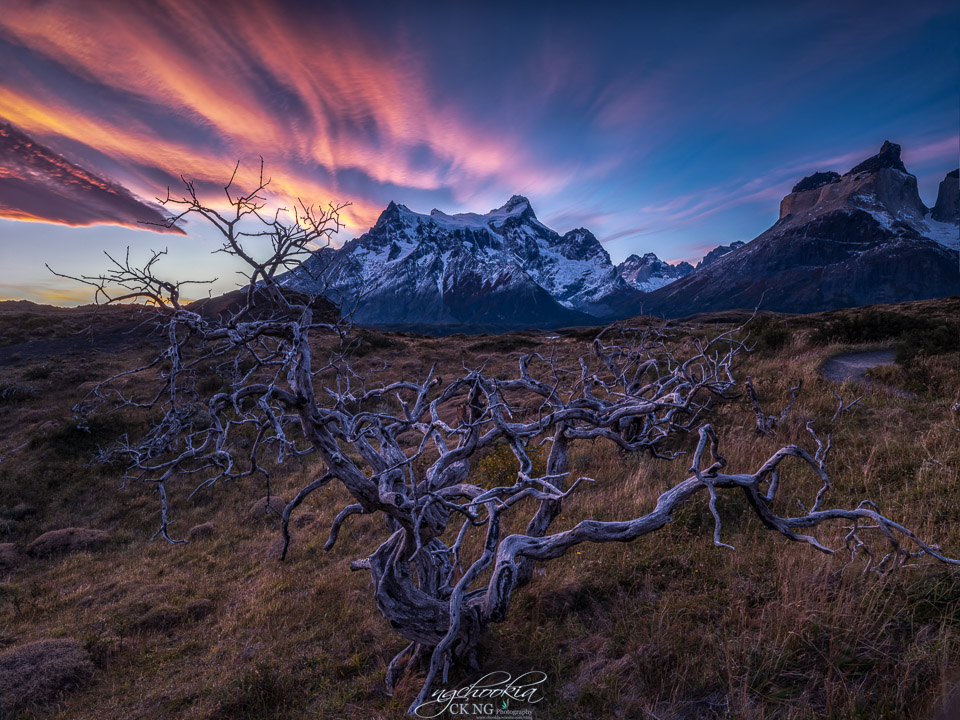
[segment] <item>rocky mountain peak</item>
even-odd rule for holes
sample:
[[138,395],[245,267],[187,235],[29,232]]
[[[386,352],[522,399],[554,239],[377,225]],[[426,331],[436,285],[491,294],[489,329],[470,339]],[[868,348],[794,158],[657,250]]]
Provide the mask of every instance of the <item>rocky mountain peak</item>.
[[490,211],[489,215],[504,215],[526,219],[538,220],[529,200],[524,195],[515,194],[502,206]]
[[818,188],[828,184],[840,181],[841,177],[838,173],[831,171],[825,172],[816,172],[809,176],[805,177],[792,188],[792,193],[802,192]]
[[721,245],[715,248],[706,254],[701,261],[697,264],[696,269],[709,265],[725,255],[746,245],[743,241],[735,241],[728,245]]
[[500,209],[508,212],[512,211],[524,203],[529,206],[530,204],[529,200],[524,196],[515,193]]
[[609,275],[608,281],[617,277],[608,253],[593,233],[585,228],[577,228],[562,235],[554,247],[557,252],[568,260],[585,262],[598,264],[597,268],[602,267],[605,274]]
[[940,222],[960,222],[960,168],[947,174],[939,186],[937,199],[931,213],[931,219]]
[[879,153],[862,162],[849,171],[846,175],[852,175],[865,172],[875,172],[884,168],[891,168],[907,174],[907,171],[901,159],[901,145],[885,141],[882,146]]
[[860,163],[842,177],[832,172],[819,172],[802,179],[781,202],[780,223],[792,225],[804,224],[821,215],[841,210],[847,211],[862,210],[876,217],[886,225],[909,217],[920,222],[928,210],[919,197],[916,178],[907,171],[901,159],[899,145],[886,141],[878,153]]
[[692,272],[694,268],[689,263],[681,262],[673,266],[663,261],[654,253],[648,252],[641,257],[635,254],[628,256],[616,269],[620,276],[632,287],[643,292],[650,292],[666,285]]
[[374,226],[377,228],[385,228],[389,225],[400,221],[401,217],[401,206],[391,200],[385,209],[380,214]]

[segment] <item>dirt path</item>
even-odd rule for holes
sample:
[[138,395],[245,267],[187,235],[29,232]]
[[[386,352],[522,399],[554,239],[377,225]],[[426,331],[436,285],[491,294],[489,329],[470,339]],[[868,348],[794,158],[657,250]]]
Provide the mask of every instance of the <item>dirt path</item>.
[[831,381],[841,383],[849,380],[857,382],[866,381],[865,372],[874,367],[894,364],[894,349],[882,350],[843,353],[827,358],[819,370],[822,376]]

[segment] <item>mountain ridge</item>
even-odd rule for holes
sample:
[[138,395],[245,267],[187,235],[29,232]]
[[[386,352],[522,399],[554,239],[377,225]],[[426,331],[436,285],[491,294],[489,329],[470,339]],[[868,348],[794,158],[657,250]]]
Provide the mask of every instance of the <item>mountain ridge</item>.
[[721,310],[755,307],[786,312],[811,312],[858,305],[928,299],[956,294],[960,289],[958,226],[934,220],[918,195],[916,178],[903,167],[899,145],[886,141],[878,154],[860,163],[842,176],[835,172],[817,173],[801,180],[781,202],[779,220],[756,238],[670,285],[645,297],[644,310],[669,316],[682,316],[706,309]]
[[314,254],[299,268],[285,275],[282,282],[301,292],[326,294],[361,324],[383,327],[423,327],[546,328],[597,323],[647,312],[672,316],[756,306],[763,299],[765,309],[807,313],[836,307],[939,297],[960,290],[957,172],[948,173],[940,187],[937,203],[931,211],[920,199],[916,179],[903,165],[899,145],[886,141],[878,152],[843,174],[823,170],[801,179],[781,202],[777,223],[748,243],[737,241],[714,248],[694,267],[688,263],[666,264],[653,253],[631,255],[615,267],[600,241],[585,227],[560,234],[541,223],[525,195],[513,195],[506,203],[485,213],[448,214],[436,208],[424,215],[392,200],[367,232],[336,249],[327,248]]
[[296,290],[313,291],[322,283],[324,292],[349,309],[358,323],[381,325],[509,325],[519,327],[571,325],[597,321],[595,315],[613,312],[604,301],[632,291],[616,272],[605,249],[590,231],[580,228],[561,235],[540,223],[527,197],[515,194],[503,205],[484,214],[472,213],[448,214],[436,209],[424,215],[392,200],[368,232],[346,243],[342,248],[314,254],[303,266],[286,275],[283,282]]
[[694,268],[691,264],[683,261],[675,264],[670,264],[660,260],[655,253],[648,252],[641,257],[635,254],[628,256],[623,262],[616,266],[617,271],[624,280],[632,287],[642,292],[650,292],[666,285],[692,272]]

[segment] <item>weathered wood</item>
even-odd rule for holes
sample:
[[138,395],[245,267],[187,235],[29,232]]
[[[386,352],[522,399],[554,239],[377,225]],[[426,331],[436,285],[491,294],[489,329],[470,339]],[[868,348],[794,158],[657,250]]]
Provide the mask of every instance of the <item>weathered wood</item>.
[[[859,552],[868,557],[867,567],[887,571],[918,555],[958,564],[864,501],[852,509],[823,509],[831,485],[825,462],[830,450],[807,425],[818,449],[812,455],[794,444],[780,448],[752,473],[727,475],[716,432],[701,420],[711,403],[735,397],[734,360],[744,350],[739,327],[709,339],[684,330],[614,324],[598,333],[589,356],[567,369],[554,356],[525,355],[512,378],[493,377],[470,367],[445,384],[431,369],[422,376],[373,386],[350,365],[350,321],[315,322],[312,300],[286,290],[278,274],[339,228],[338,206],[318,215],[304,206],[287,225],[264,212],[262,172],[259,189],[240,196],[225,188],[233,213],[218,213],[202,203],[189,182],[186,197],[168,201],[213,223],[224,237],[223,251],[246,263],[250,279],[240,301],[215,320],[181,305],[180,285],[155,278],[153,257],[143,269],[119,262],[111,274],[83,280],[96,286],[104,301],[150,299],[169,343],[159,359],[101,382],[74,409],[81,418],[100,409],[140,408],[160,418],[141,438],[124,437],[100,455],[103,461],[126,460],[132,478],[157,485],[161,502],[161,535],[170,541],[166,484],[196,476],[201,487],[246,477],[262,477],[269,493],[268,451],[278,465],[290,458],[313,454],[323,469],[283,510],[281,528],[286,556],[291,516],[308,496],[336,481],[354,500],[335,516],[324,551],[332,550],[344,521],[357,513],[381,517],[385,539],[369,557],[351,562],[351,569],[369,571],[374,602],[394,630],[410,642],[388,665],[385,682],[390,693],[403,673],[424,666],[428,673],[411,713],[455,662],[476,666],[478,644],[489,625],[506,618],[514,592],[532,579],[534,562],[547,562],[584,543],[628,542],[663,528],[681,505],[704,493],[714,520],[714,544],[725,548],[718,505],[726,491],[741,491],[765,526],[792,540],[832,553],[814,537],[797,532],[832,520],[853,523],[844,543],[852,558]],[[550,532],[566,501],[588,478],[571,479],[570,448],[580,441],[605,440],[621,450],[675,460],[678,454],[667,442],[690,432],[699,434],[688,478],[661,494],[653,511],[633,519],[605,522],[586,520],[563,532]],[[780,484],[780,464],[795,458],[823,483],[809,508],[794,516],[779,516],[772,509]],[[507,445],[518,463],[516,477],[502,486],[484,488],[470,471],[474,456],[498,444]],[[750,378],[745,386],[757,416],[758,431],[767,435],[786,418],[801,388],[796,386],[779,417],[764,414]],[[501,536],[502,518],[524,503],[537,508],[523,533]],[[134,397],[122,383],[131,375],[149,377],[167,360],[149,397]],[[214,365],[225,387],[203,396],[197,374]],[[878,562],[862,534],[877,531],[892,549]],[[311,338],[319,334],[340,340],[322,360],[314,359]],[[544,475],[536,475],[530,448],[541,443],[550,447]],[[249,240],[271,240],[274,254],[260,262],[246,248]],[[461,412],[453,425],[441,419],[440,407],[457,404]],[[255,440],[238,442],[241,430],[255,429]],[[470,536],[479,547],[467,557]],[[126,288],[122,295],[109,294],[115,286]]]

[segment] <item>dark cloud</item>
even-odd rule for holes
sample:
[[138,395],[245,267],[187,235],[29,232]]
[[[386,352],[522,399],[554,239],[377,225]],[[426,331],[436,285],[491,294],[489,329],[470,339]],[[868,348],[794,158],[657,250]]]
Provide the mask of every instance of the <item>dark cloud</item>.
[[165,216],[156,208],[143,203],[122,186],[100,177],[68,161],[8,123],[0,123],[0,216],[13,219],[46,221],[78,226],[105,223],[184,234],[179,228],[167,229],[142,223],[162,223]]

